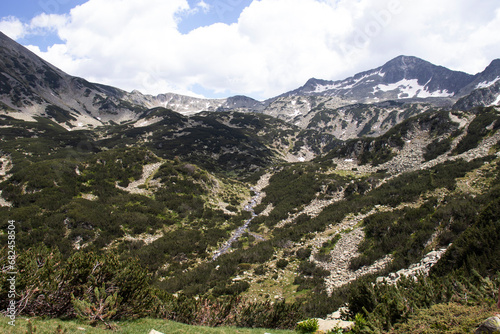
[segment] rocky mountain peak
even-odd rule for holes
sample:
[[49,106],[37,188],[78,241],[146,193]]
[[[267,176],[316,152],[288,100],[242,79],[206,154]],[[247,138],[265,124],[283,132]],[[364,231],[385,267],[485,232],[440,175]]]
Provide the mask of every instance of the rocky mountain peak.
[[486,67],[485,72],[497,71],[496,72],[496,73],[500,73],[500,58],[496,58],[498,59],[495,59]]
[[463,72],[450,70],[442,66],[438,66],[416,57],[408,56],[400,56],[385,64],[380,69],[384,74],[384,82],[390,84],[401,82],[403,80],[416,80],[416,83],[423,88],[422,94],[417,94],[418,97],[426,97],[424,91],[428,92],[431,95],[454,96],[458,91],[472,80],[473,76]]
[[500,77],[500,59],[495,59],[488,65],[484,71],[479,73],[475,76],[475,80],[471,83],[476,85],[475,89],[476,88],[483,88],[490,84],[494,81],[499,79]]
[[387,71],[394,70],[398,72],[418,69],[423,66],[428,66],[433,64],[426,61],[416,57],[412,56],[401,55],[397,57],[390,60],[385,64],[381,67]]
[[423,82],[418,83],[425,85],[428,80],[423,81],[432,77],[432,72],[435,70],[436,66],[419,58],[410,56],[399,56],[391,60],[381,67],[378,70],[384,73],[384,81],[388,83],[394,83],[404,79],[421,79]]
[[313,78],[307,81],[305,85],[294,91],[284,94],[288,96],[293,95],[338,96],[353,102],[371,103],[389,100],[441,98],[454,98],[459,91],[473,80],[474,76],[463,72],[449,70],[442,66],[438,66],[416,57],[401,55],[389,61],[380,67],[360,73],[344,80],[334,81],[322,80]]

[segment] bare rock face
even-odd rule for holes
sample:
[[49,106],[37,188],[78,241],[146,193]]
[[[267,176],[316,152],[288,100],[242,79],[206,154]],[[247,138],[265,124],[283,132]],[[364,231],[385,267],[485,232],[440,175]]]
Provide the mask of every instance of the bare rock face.
[[470,94],[460,99],[453,107],[453,109],[460,110],[467,110],[471,109],[475,107],[484,106],[495,106],[500,104],[500,81],[492,81],[492,84],[485,87],[476,89]]
[[246,96],[235,96],[222,99],[209,99],[168,93],[151,96],[137,91],[127,92],[117,88],[91,82],[70,75],[53,66],[0,32],[0,112],[15,118],[33,121],[38,117],[50,118],[68,129],[93,128],[108,123],[125,123],[131,121],[143,121],[150,110],[162,107],[188,116],[204,111],[220,112],[227,111],[261,113],[278,118],[303,129],[321,131],[342,140],[354,138],[378,136],[385,133],[396,124],[433,106],[454,106],[459,109],[467,109],[477,106],[499,105],[500,101],[500,60],[495,60],[481,73],[474,75],[450,70],[415,57],[400,56],[375,69],[359,73],[345,80],[333,81],[311,79],[302,87],[261,102]]
[[323,333],[327,333],[329,331],[336,329],[341,329],[347,331],[351,330],[354,327],[355,323],[351,321],[346,321],[339,319],[330,319],[326,320],[322,319],[318,319],[319,329],[319,331]]

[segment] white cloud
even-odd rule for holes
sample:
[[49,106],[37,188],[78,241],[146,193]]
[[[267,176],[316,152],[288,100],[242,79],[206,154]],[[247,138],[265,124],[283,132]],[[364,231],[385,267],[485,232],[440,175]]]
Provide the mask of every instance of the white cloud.
[[204,12],[208,12],[211,8],[212,7],[203,0],[202,0],[198,2],[197,7],[201,9]]
[[32,19],[29,26],[31,30],[42,29],[42,30],[55,31],[64,27],[68,22],[68,17],[65,15],[48,14],[42,13]]
[[198,28],[187,34],[180,34],[177,23],[200,9],[210,15],[215,15],[216,8],[201,0],[191,8],[186,0],[91,0],[75,8],[67,15],[42,15],[33,19],[28,28],[14,18],[0,20],[0,30],[9,30],[14,38],[22,37],[27,31],[40,33],[39,29],[56,31],[65,44],[54,45],[45,52],[30,48],[69,73],[129,90],[136,89],[152,93],[176,92],[189,93],[197,84],[214,93],[243,94],[266,99],[302,85],[308,78],[339,79],[378,66],[400,54],[414,55],[438,64],[475,73],[482,70],[492,59],[500,57],[500,3],[496,0],[484,0],[479,7],[476,0],[423,0],[416,2],[401,0],[267,0],[253,1],[240,15],[238,22],[233,24],[219,23]]
[[8,36],[13,39],[18,39],[24,37],[26,33],[26,28],[24,24],[17,18],[10,16],[8,17],[4,17],[0,19],[0,31],[7,35]]

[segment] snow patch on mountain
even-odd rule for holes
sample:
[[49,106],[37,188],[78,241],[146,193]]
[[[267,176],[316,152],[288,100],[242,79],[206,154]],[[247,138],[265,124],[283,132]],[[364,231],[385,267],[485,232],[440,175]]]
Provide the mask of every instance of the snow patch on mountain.
[[400,93],[398,95],[398,99],[405,98],[417,98],[440,97],[450,97],[454,95],[446,90],[439,90],[432,92],[428,91],[426,86],[418,84],[418,79],[403,79],[395,83],[389,84],[379,84],[373,88],[373,94],[374,94],[380,91],[386,92],[390,92],[399,89]]
[[314,89],[314,93],[322,93],[327,91],[328,90],[336,89],[341,87],[343,85],[340,83],[334,83],[336,84],[326,85],[317,85],[315,91]]
[[478,84],[477,83],[476,89],[485,88],[493,85],[498,81],[500,80],[500,77],[498,77],[493,80],[488,82],[489,81],[482,82]]
[[500,95],[498,95],[496,99],[490,106],[496,106],[500,105]]
[[383,78],[386,74],[380,70],[379,71],[368,73],[358,78],[354,77],[340,82],[336,82],[329,84],[318,84],[315,88],[314,93],[323,93],[323,92],[337,89],[341,89],[345,90],[354,88],[362,83],[374,82],[375,80],[371,79],[369,80],[365,80],[374,76],[378,76],[379,78]]

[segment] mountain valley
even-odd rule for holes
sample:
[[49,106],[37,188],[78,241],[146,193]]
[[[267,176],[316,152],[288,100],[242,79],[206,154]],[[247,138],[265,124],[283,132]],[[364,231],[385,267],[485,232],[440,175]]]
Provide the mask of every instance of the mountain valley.
[[[82,314],[81,303],[99,303],[99,290],[118,299],[107,319],[153,316],[192,324],[293,329],[297,321],[313,317],[332,318],[335,311],[348,304],[346,318],[356,320],[357,333],[385,333],[412,316],[414,311],[453,301],[490,299],[497,298],[500,247],[497,242],[500,235],[500,60],[494,60],[483,72],[473,75],[447,69],[414,57],[400,56],[375,69],[338,81],[310,79],[304,86],[262,102],[241,95],[224,99],[201,99],[169,93],[153,96],[93,83],[66,74],[0,33],[0,245],[8,245],[7,222],[16,222],[16,238],[20,313],[28,316],[71,317]],[[1,278],[0,305],[6,310],[8,302],[5,277]],[[397,280],[398,284],[383,284],[384,277]],[[6,261],[9,249],[2,248],[0,256]],[[359,314],[368,320],[361,329]],[[412,269],[425,267],[422,276]]]

